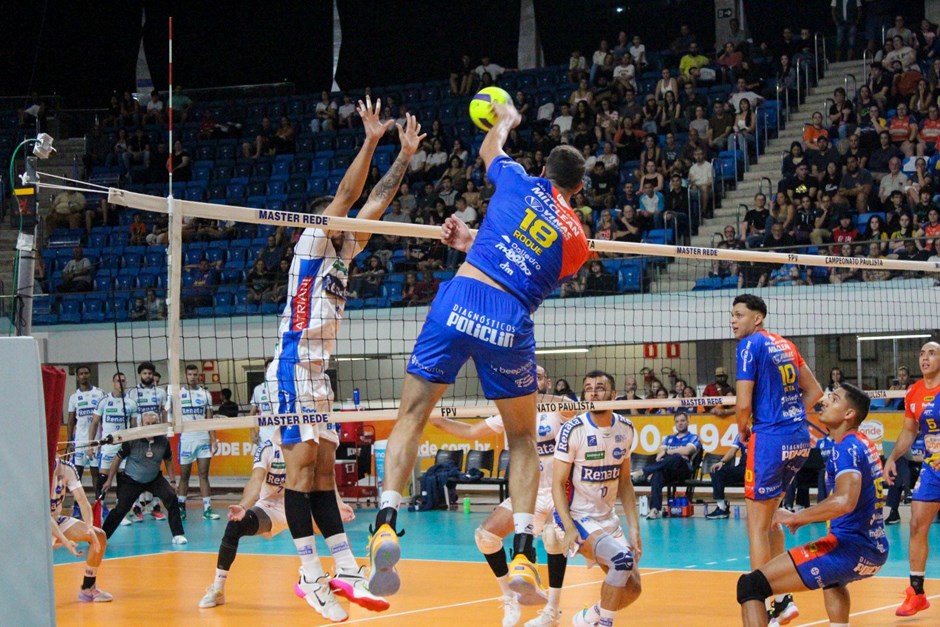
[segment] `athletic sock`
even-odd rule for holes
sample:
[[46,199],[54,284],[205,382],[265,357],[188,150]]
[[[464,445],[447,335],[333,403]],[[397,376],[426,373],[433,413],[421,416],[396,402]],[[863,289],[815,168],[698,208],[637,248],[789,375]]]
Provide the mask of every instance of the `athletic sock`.
[[487,562],[497,579],[508,577],[508,567],[506,553],[504,547],[493,553],[484,555]]
[[215,576],[213,584],[213,588],[217,591],[223,591],[227,578],[228,572],[229,571],[217,568],[215,572]]
[[315,544],[314,535],[293,540],[299,557],[301,562],[301,567],[304,574],[313,579],[319,578],[325,574],[319,559]]
[[550,587],[548,591],[548,600],[547,605],[555,610],[559,609],[560,603],[561,588]]
[[596,623],[600,618],[600,603],[599,601],[593,605],[585,611],[585,618],[587,622],[592,623]]
[[727,510],[728,508],[728,503],[727,501],[722,499],[717,501],[717,505],[720,509]]
[[321,577],[324,573],[315,546],[309,498],[309,494],[287,489],[284,490],[285,505],[285,516],[299,557],[304,574],[314,578]]
[[86,565],[84,571],[83,583],[82,584],[81,589],[86,590],[94,587],[96,583],[96,579],[97,567],[94,567]]
[[514,528],[515,534],[534,534],[534,514],[530,513],[514,513],[513,516]]
[[614,623],[614,619],[616,612],[613,610],[609,610],[600,608],[598,625],[601,627],[612,627]]
[[203,508],[205,512],[211,508],[211,498],[209,497],[205,497],[201,500],[203,500]]
[[346,533],[340,533],[324,539],[334,559],[336,572],[342,571],[355,573],[358,572],[359,566],[351,550],[350,544]]
[[185,507],[186,501],[186,497],[179,497],[178,495],[177,499],[181,509]]
[[401,504],[402,496],[400,492],[388,490],[384,490],[381,495],[379,503],[379,509],[391,508],[395,510],[399,509]]
[[916,594],[920,595],[925,593],[924,588],[925,572],[910,572],[910,585],[914,590]]
[[512,596],[513,594],[509,586],[508,577],[508,573],[507,575],[499,576],[496,578],[501,590],[502,596]]

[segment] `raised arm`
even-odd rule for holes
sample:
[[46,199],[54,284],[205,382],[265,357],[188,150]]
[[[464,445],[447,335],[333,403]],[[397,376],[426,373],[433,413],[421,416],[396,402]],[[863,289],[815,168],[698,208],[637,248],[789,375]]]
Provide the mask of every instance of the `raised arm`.
[[365,103],[359,102],[358,111],[361,117],[366,134],[365,140],[356,157],[345,173],[333,200],[322,214],[330,216],[345,217],[352,206],[360,197],[365,184],[375,148],[381,138],[394,121],[390,120],[383,123],[379,117],[381,110],[381,99],[377,100],[373,109],[371,98],[367,96]]
[[473,424],[447,418],[439,417],[431,417],[429,421],[432,425],[452,435],[465,440],[474,440],[494,435],[498,433],[484,420],[480,420]]
[[498,117],[497,123],[488,131],[480,148],[479,155],[484,161],[486,168],[489,169],[491,162],[499,156],[506,156],[503,147],[511,130],[521,122],[521,116],[511,103],[491,105]]

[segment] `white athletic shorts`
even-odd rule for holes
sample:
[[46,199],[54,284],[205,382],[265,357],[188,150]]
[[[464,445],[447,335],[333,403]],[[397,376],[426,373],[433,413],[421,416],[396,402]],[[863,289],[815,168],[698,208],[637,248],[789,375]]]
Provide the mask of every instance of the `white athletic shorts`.
[[184,435],[180,437],[179,452],[179,461],[180,465],[187,465],[191,464],[198,459],[210,459],[212,455],[210,441],[208,438],[200,438],[192,439],[188,438]]
[[[293,369],[293,377],[284,377],[277,359],[269,365],[265,378],[269,381],[269,394],[272,399],[279,399],[282,389],[287,396],[297,399],[293,407],[286,403],[283,407],[277,402],[272,403],[272,413],[328,414],[331,410],[334,396],[329,376],[320,370],[320,364],[297,364]],[[318,442],[321,436],[339,444],[338,434],[329,432],[325,423],[285,426],[280,427],[281,445],[296,444],[303,441],[313,441]]]
[[86,443],[82,442],[77,442],[76,445],[82,445],[82,448],[76,448],[76,449],[73,455],[73,459],[72,463],[76,466],[80,466],[84,468],[93,467],[97,467],[98,462],[98,458],[89,454],[90,448],[83,446]]
[[78,519],[72,517],[66,516],[58,516],[57,521],[58,526],[60,530],[64,533],[73,526],[82,522]]
[[[550,490],[539,490],[537,497],[534,514],[534,535],[541,535],[545,524],[550,520],[554,509],[553,501]],[[511,498],[507,498],[498,505],[512,512],[512,505]]]
[[[104,444],[99,447],[98,462],[99,471],[106,474],[121,447],[121,444]],[[122,462],[121,467],[123,468],[125,462]]]
[[277,502],[273,502],[265,500],[258,500],[251,509],[257,509],[263,512],[271,522],[271,528],[268,532],[257,534],[268,538],[272,538],[288,528],[283,500]]
[[[579,517],[572,512],[572,517],[583,541],[593,533],[597,531],[605,532],[626,549],[630,549],[624,534],[619,517],[614,513],[605,518],[599,518],[588,516],[583,516]],[[554,519],[554,528],[559,540],[563,540],[564,534],[564,529],[556,516]]]

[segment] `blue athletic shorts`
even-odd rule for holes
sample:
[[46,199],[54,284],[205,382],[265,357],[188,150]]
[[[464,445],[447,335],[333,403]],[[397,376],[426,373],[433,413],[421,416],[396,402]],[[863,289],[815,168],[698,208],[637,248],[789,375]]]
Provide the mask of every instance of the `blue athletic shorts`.
[[811,590],[846,584],[875,575],[887,560],[887,549],[882,553],[868,545],[842,540],[830,533],[821,539],[792,549],[788,552],[804,584]]
[[811,448],[811,442],[807,428],[803,432],[783,435],[767,434],[752,434],[748,442],[745,476],[745,497],[757,501],[779,498],[786,490],[807,459]]
[[918,480],[913,490],[912,499],[916,501],[933,502],[940,502],[940,470],[938,470],[925,461],[922,466]]
[[459,371],[468,359],[473,359],[485,398],[491,400],[520,397],[536,392],[534,327],[526,307],[512,295],[474,279],[457,277],[442,284],[432,304],[407,366],[407,372],[433,383],[453,384]]

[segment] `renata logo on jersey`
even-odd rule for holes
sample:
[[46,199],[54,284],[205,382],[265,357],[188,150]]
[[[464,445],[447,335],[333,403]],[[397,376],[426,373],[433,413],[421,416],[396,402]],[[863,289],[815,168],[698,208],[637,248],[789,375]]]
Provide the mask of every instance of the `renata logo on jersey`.
[[601,466],[595,467],[583,466],[581,469],[581,480],[585,482],[590,482],[595,483],[611,481],[619,478],[621,467],[618,465],[614,466]]
[[548,441],[538,442],[537,445],[537,452],[538,456],[543,457],[550,456],[554,454],[555,450],[555,440],[546,440]]
[[310,293],[316,277],[308,277],[303,279],[298,286],[296,295],[292,299],[293,318],[291,326],[291,330],[297,332],[302,331],[306,329],[310,319]]

